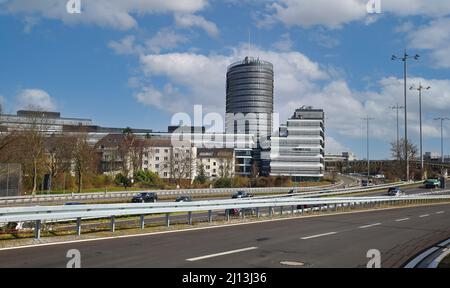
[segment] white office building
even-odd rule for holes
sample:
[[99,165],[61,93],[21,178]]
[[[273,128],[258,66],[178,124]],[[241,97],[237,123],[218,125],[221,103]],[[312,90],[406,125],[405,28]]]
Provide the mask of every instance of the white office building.
[[270,175],[275,176],[290,176],[294,181],[311,180],[317,180],[324,176],[324,113],[322,109],[315,109],[303,106],[295,111],[294,115],[287,121],[286,125],[280,127],[278,135],[271,138],[270,165]]

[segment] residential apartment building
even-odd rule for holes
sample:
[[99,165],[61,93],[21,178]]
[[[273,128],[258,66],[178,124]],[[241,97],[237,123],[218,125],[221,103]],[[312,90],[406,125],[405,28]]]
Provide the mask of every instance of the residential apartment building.
[[290,176],[294,181],[309,180],[317,180],[324,176],[324,114],[323,109],[316,109],[304,106],[295,110],[294,115],[288,119],[286,125],[280,127],[278,135],[271,138],[270,165],[270,175],[277,176]]
[[197,167],[202,166],[206,177],[213,179],[225,177],[233,177],[235,174],[235,153],[234,149],[226,148],[213,149],[209,148],[199,148],[197,151]]
[[193,180],[196,176],[196,167],[197,148],[189,142],[178,143],[175,146],[169,139],[143,139],[124,134],[109,134],[103,138],[97,143],[96,148],[100,156],[100,168],[101,172],[111,175],[115,175],[119,173],[126,173],[130,178],[135,170],[147,170],[156,173],[163,179],[188,179]]

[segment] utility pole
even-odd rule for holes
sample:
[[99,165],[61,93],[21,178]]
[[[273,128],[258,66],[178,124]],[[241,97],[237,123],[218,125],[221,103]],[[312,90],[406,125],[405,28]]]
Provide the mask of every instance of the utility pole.
[[425,87],[420,83],[419,82],[419,86],[416,88],[414,85],[410,87],[410,90],[417,90],[419,93],[419,111],[420,135],[420,157],[421,173],[421,177],[423,180],[424,170],[423,152],[423,148],[422,141],[423,143],[422,136],[422,91],[423,89],[428,90],[432,87],[429,86]]
[[438,120],[440,121],[441,129],[441,162],[444,163],[443,140],[443,121],[448,120],[450,120],[450,118],[444,117],[437,117],[439,118],[434,118],[434,120]]
[[371,118],[367,116],[367,117],[361,119],[366,121],[367,129],[367,183],[369,183],[370,172],[370,168],[369,151],[369,122],[370,120],[374,120],[376,118]]
[[399,106],[398,102],[396,105],[397,106],[392,106],[388,108],[392,109],[396,109],[396,115],[397,133],[397,137],[396,144],[397,142],[396,149],[396,154],[397,160],[400,160],[400,149],[399,132],[399,111],[400,109],[404,109],[404,106]]
[[407,60],[411,59],[418,60],[420,56],[417,54],[414,56],[409,56],[406,51],[406,49],[405,49],[402,57],[397,57],[396,55],[392,55],[391,60],[399,60],[403,61],[404,75],[404,109],[405,115],[404,119],[405,123],[405,152],[404,150],[405,156],[405,171],[406,181],[409,181],[409,162],[408,147],[407,126],[407,74]]

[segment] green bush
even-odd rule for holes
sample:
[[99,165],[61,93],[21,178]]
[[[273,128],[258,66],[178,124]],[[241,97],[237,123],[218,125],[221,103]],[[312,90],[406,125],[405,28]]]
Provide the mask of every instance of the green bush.
[[214,183],[214,187],[217,188],[231,188],[232,186],[232,179],[230,178],[218,178]]
[[127,177],[120,173],[116,175],[115,179],[115,183],[118,185],[123,186],[126,190],[126,188],[131,186],[131,180]]
[[134,173],[134,178],[135,182],[143,186],[152,188],[156,187],[160,187],[164,185],[164,184],[159,175],[151,171],[148,171],[140,170]]

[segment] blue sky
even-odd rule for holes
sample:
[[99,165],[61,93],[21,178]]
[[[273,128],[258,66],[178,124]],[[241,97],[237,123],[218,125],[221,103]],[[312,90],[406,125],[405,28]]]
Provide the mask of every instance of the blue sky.
[[[44,109],[61,111],[64,116],[90,118],[99,125],[144,128],[165,131],[174,113],[181,112],[192,113],[194,104],[202,104],[205,112],[224,113],[226,65],[243,58],[248,52],[273,63],[275,72],[275,109],[283,122],[300,105],[312,105],[325,110],[327,117],[326,131],[328,152],[351,150],[362,158],[365,154],[365,130],[361,117],[368,115],[374,118],[371,131],[371,153],[374,158],[390,158],[389,143],[396,138],[395,112],[388,107],[402,102],[402,62],[391,62],[391,53],[401,54],[406,46],[411,54],[420,53],[420,61],[410,63],[408,85],[419,82],[433,87],[424,93],[424,151],[440,151],[439,128],[433,118],[450,114],[450,1],[401,0],[381,1],[381,14],[367,14],[365,0],[318,1],[308,0],[245,0],[191,0],[179,1],[141,0],[120,1],[116,0],[81,0],[82,14],[69,14],[66,10],[67,0],[0,0],[0,99],[4,112],[13,113],[18,109],[33,105]],[[414,142],[418,143],[418,92],[408,91],[409,133]],[[446,124],[445,136],[450,136],[450,123]],[[450,143],[446,140],[446,154],[450,154]]]

